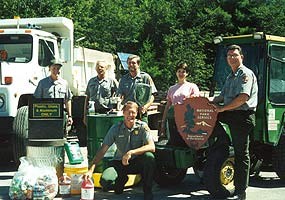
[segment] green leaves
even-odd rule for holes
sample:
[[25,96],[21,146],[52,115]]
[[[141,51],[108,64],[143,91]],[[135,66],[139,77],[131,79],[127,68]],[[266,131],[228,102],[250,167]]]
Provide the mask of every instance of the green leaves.
[[215,49],[212,40],[215,36],[222,35],[226,36],[230,35],[247,34],[257,31],[283,36],[285,32],[285,0],[238,0],[214,0],[210,1],[200,0],[101,0],[92,1],[88,0],[83,1],[73,0],[2,0],[0,7],[0,18],[13,18],[14,15],[18,15],[22,18],[53,16],[62,16],[70,18],[74,21],[74,34],[75,40],[85,36],[85,40],[80,41],[79,45],[111,53],[126,52],[140,55],[142,59],[142,69],[152,75],[158,89],[165,91],[176,82],[175,65],[182,60],[186,62],[191,69],[189,81],[194,82],[203,90],[208,90],[213,69]]

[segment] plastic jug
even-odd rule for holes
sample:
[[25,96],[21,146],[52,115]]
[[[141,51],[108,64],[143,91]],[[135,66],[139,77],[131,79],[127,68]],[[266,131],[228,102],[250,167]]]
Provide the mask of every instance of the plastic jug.
[[86,179],[88,180],[84,180],[82,181],[81,190],[81,200],[93,200],[94,198],[94,185],[91,179],[91,178]]
[[71,193],[71,178],[65,173],[62,174],[64,175],[59,178],[59,196],[64,198],[69,197],[70,197]]
[[64,147],[67,154],[68,158],[70,164],[78,164],[82,163],[82,162],[84,159],[82,153],[81,153],[79,144],[75,141],[69,141],[64,143]]

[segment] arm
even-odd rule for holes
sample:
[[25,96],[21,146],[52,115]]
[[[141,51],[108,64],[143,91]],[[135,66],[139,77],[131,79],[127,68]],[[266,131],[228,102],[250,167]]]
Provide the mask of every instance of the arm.
[[129,164],[129,160],[132,156],[133,155],[140,155],[145,153],[146,152],[155,152],[155,145],[152,139],[149,139],[147,142],[147,144],[140,147],[136,149],[133,149],[129,151],[123,156],[122,161],[123,165],[127,165]]
[[155,96],[151,95],[149,102],[148,102],[144,105],[140,107],[141,114],[142,113],[148,112],[147,111],[150,106],[151,106],[154,101],[154,97]]
[[67,113],[68,117],[68,125],[72,125],[73,121],[72,119],[71,104],[71,100],[67,100],[65,103]]
[[91,163],[91,165],[88,171],[88,172],[83,175],[83,179],[87,179],[88,177],[91,178],[94,170],[95,170],[96,165],[99,163],[104,156],[106,152],[109,148],[109,146],[105,144],[102,144],[101,148],[98,151],[94,157]]
[[171,105],[172,104],[170,100],[167,100],[167,103],[164,109],[163,116],[161,122],[161,123],[160,137],[165,137],[165,124],[167,115],[169,108]]
[[228,104],[224,106],[217,106],[216,109],[217,112],[223,112],[228,110],[232,110],[236,108],[237,108],[245,103],[246,103],[246,102],[249,98],[248,94],[242,93],[240,94]]
[[89,96],[87,95],[85,99],[84,105],[84,109],[83,122],[86,126],[87,125],[86,114],[87,116],[87,111],[89,104]]

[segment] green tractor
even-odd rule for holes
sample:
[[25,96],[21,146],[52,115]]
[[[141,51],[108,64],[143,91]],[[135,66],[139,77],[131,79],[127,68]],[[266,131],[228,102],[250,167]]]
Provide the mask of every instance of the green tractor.
[[[258,80],[259,93],[258,94],[258,104],[256,112],[256,125],[250,141],[251,170],[250,173],[257,175],[263,167],[270,167],[281,179],[285,180],[285,78],[285,37],[267,35],[261,32],[258,32],[253,34],[236,36],[224,37],[219,36],[214,38],[214,44],[217,45],[214,73],[214,87],[210,92],[210,96],[219,93],[230,70],[225,57],[227,46],[231,44],[236,44],[242,46],[244,57],[244,64],[251,69],[255,73]],[[159,185],[164,186],[174,185],[182,181],[186,174],[188,168],[193,167],[195,173],[201,177],[207,189],[211,195],[218,198],[222,198],[229,195],[234,192],[233,176],[235,172],[234,153],[231,147],[227,150],[217,148],[213,151],[209,149],[216,139],[211,137],[198,149],[183,147],[172,146],[165,144],[157,143],[156,148],[157,166],[158,168],[155,180]],[[227,125],[223,127],[229,133]]]

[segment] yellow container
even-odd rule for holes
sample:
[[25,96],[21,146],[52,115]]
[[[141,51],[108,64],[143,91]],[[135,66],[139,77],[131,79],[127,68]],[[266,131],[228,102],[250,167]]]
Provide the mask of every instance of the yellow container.
[[64,164],[64,171],[71,179],[71,194],[74,195],[81,194],[81,190],[82,176],[84,174],[88,171],[88,163],[86,162],[82,162],[84,163],[74,165],[68,164]]
[[[129,187],[133,186],[137,184],[141,181],[141,175],[139,174],[128,174],[128,180],[126,184],[125,183],[125,187]],[[102,175],[102,173],[93,173],[94,187],[98,188],[102,188],[101,184],[100,183],[100,179]]]

